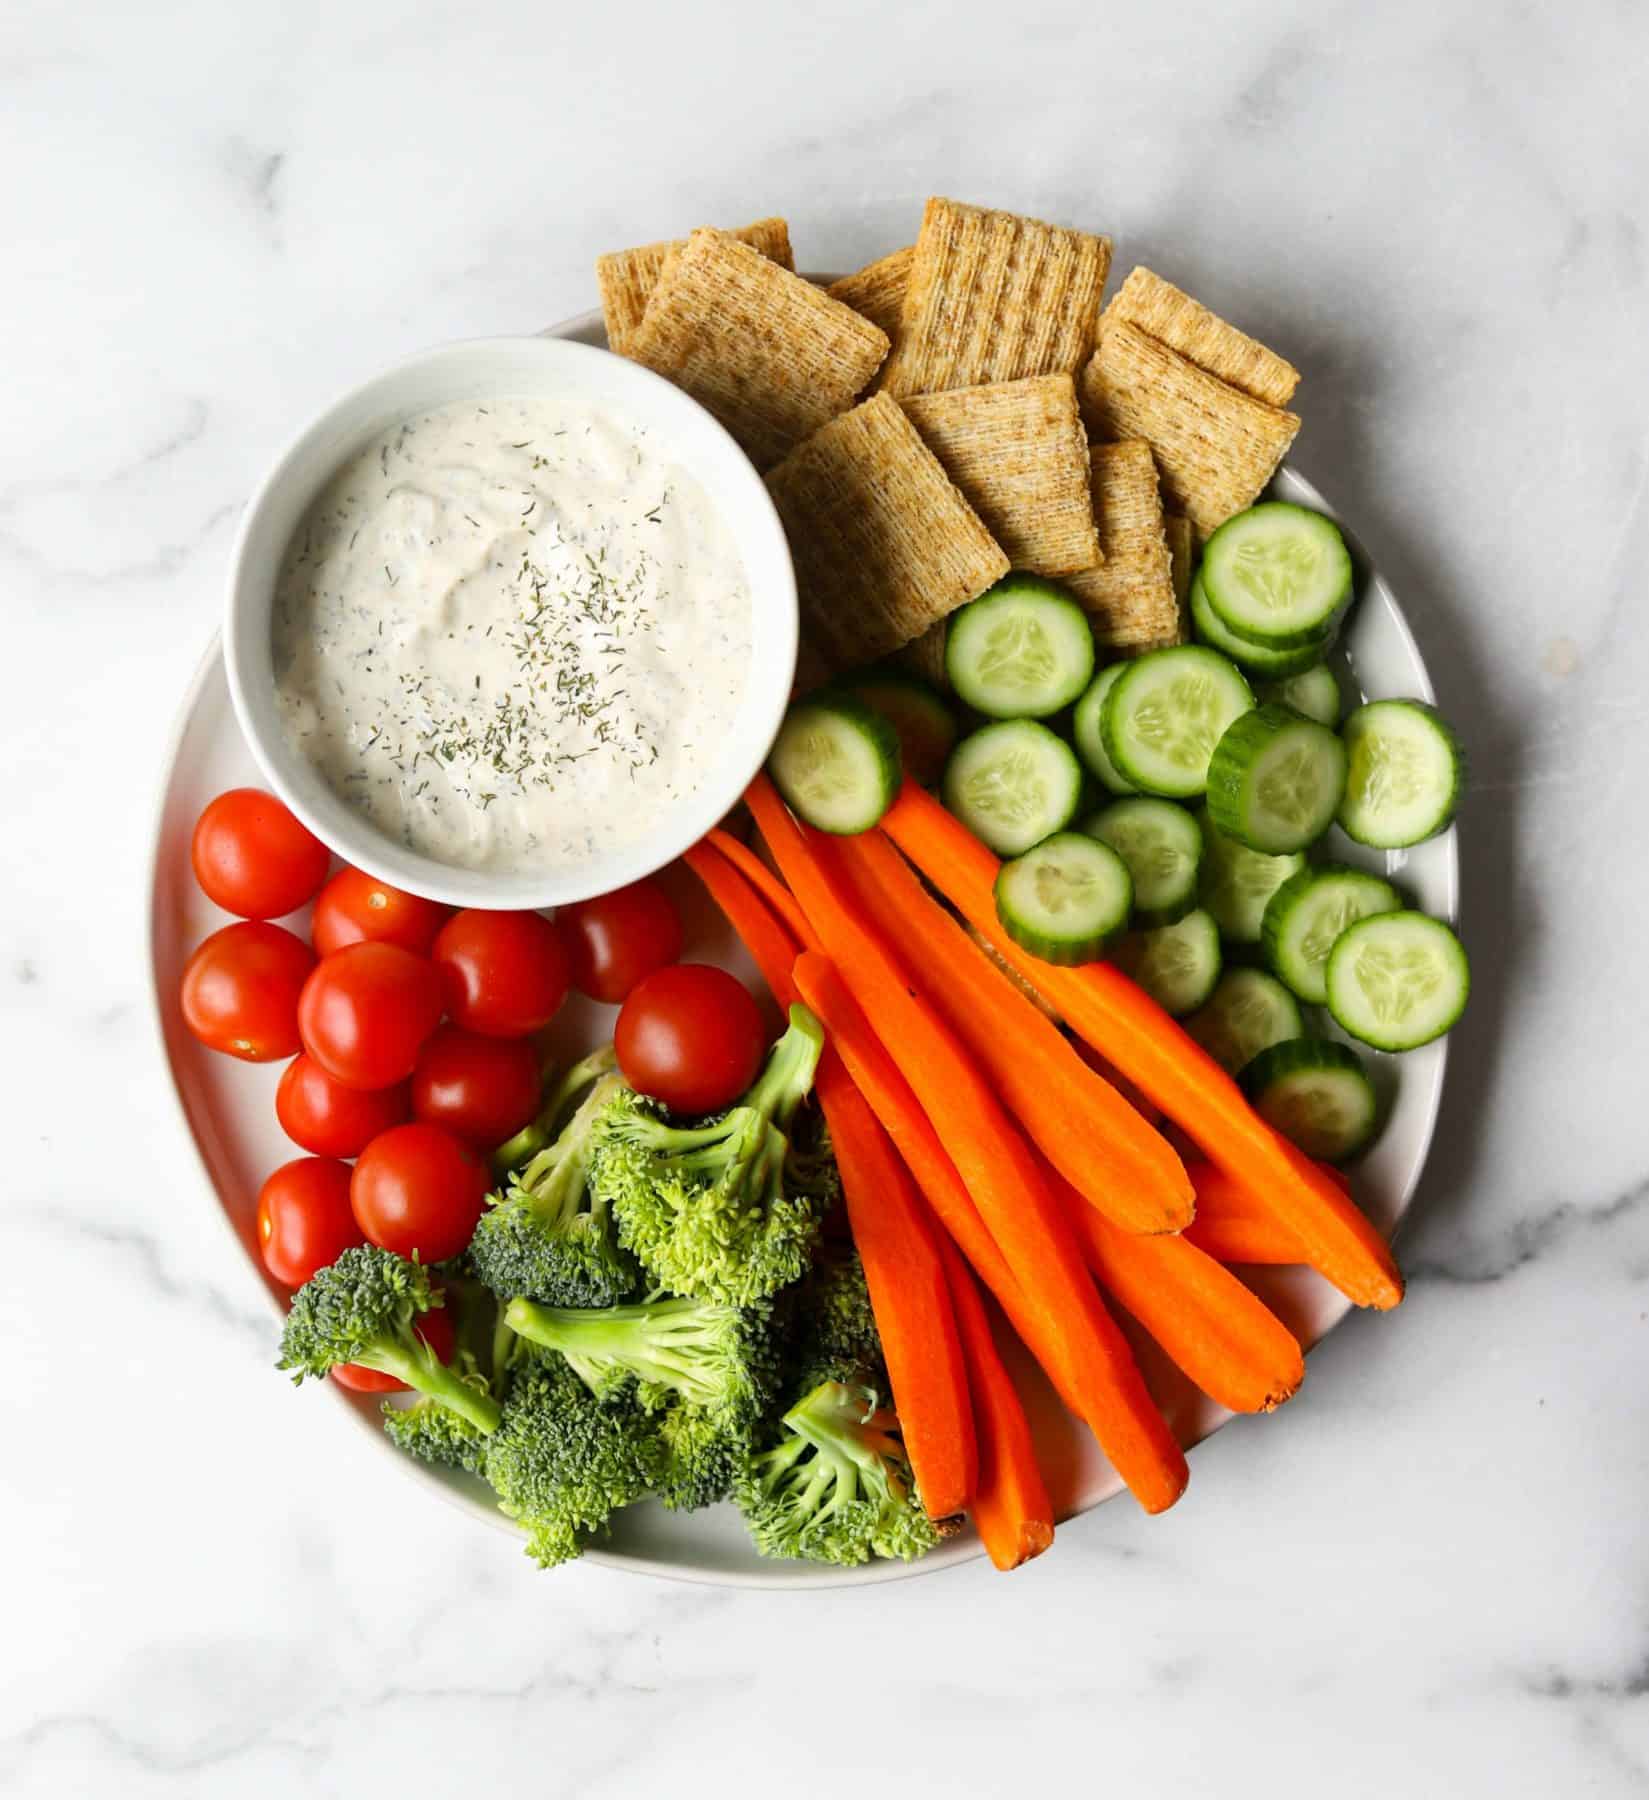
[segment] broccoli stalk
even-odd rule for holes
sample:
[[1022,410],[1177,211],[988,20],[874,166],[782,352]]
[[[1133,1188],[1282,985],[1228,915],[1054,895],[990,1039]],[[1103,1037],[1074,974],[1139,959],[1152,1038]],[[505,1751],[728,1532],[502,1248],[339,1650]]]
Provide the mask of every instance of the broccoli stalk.
[[609,1044],[598,1049],[570,1067],[552,1089],[539,1112],[525,1127],[493,1152],[492,1161],[495,1174],[502,1177],[528,1163],[553,1142],[556,1126],[563,1113],[577,1097],[616,1067],[616,1055],[613,1045]]
[[326,1376],[336,1365],[355,1364],[394,1377],[458,1415],[483,1436],[497,1428],[500,1408],[486,1391],[443,1363],[416,1329],[417,1317],[442,1303],[423,1266],[369,1245],[347,1249],[332,1265],[317,1272],[294,1296],[283,1332],[278,1367],[293,1371],[294,1382]]
[[[448,1272],[443,1281],[443,1302],[454,1314],[456,1344],[449,1367],[455,1375],[482,1394],[497,1400],[504,1386],[505,1362],[498,1346],[512,1347],[519,1341],[502,1329],[500,1312],[493,1294],[480,1283],[464,1275]],[[441,1401],[420,1392],[407,1405],[402,1395],[385,1400],[381,1407],[386,1435],[404,1452],[431,1464],[478,1472],[486,1434]]]
[[740,1307],[768,1297],[805,1273],[818,1232],[824,1200],[818,1192],[787,1189],[788,1128],[811,1088],[823,1040],[822,1028],[806,1007],[791,1008],[789,1029],[773,1049],[757,1082],[723,1118],[698,1128],[668,1125],[642,1097],[624,1089],[609,1103],[597,1129],[593,1168],[594,1186],[614,1204],[621,1243],[634,1253],[654,1280],[674,1293],[709,1298]]

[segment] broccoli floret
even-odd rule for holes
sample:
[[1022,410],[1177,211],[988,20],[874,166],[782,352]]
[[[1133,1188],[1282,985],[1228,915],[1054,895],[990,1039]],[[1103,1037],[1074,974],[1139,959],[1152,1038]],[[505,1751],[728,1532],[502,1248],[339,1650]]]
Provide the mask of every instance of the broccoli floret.
[[754,1446],[753,1421],[735,1423],[677,1400],[653,1416],[660,1456],[654,1478],[654,1494],[671,1510],[696,1510],[726,1498]]
[[771,1052],[763,1074],[736,1107],[711,1124],[688,1129],[667,1124],[650,1104],[626,1088],[609,1103],[595,1134],[594,1182],[613,1203],[622,1241],[659,1285],[673,1292],[748,1306],[795,1281],[806,1271],[818,1234],[823,1201],[817,1193],[788,1190],[785,1177],[791,1120],[810,1090],[823,1040],[820,1025],[805,1008],[793,1007],[788,1031]]
[[792,1126],[790,1149],[785,1166],[785,1184],[788,1191],[812,1196],[823,1214],[840,1202],[842,1191],[840,1174],[828,1128],[822,1112],[812,1112],[797,1119]]
[[[409,1406],[400,1406],[389,1400],[382,1407],[386,1435],[403,1451],[425,1462],[479,1473],[487,1434],[442,1402],[422,1394]],[[492,1399],[489,1382],[469,1352],[459,1351],[451,1366],[453,1373],[479,1395]]]
[[443,1302],[423,1266],[373,1246],[348,1248],[332,1265],[317,1272],[294,1296],[283,1332],[278,1367],[293,1371],[294,1382],[323,1377],[339,1364],[356,1364],[393,1376],[459,1415],[484,1436],[498,1425],[499,1408],[490,1395],[444,1364],[415,1329],[416,1318]]
[[821,1254],[796,1293],[796,1321],[788,1354],[787,1392],[796,1396],[807,1393],[824,1380],[837,1380],[885,1391],[886,1379],[881,1343],[859,1254],[850,1245]]
[[527,1355],[515,1365],[501,1423],[485,1444],[481,1471],[497,1495],[501,1510],[526,1530],[528,1553],[544,1568],[575,1558],[619,1509],[641,1498],[655,1481],[659,1460],[658,1440],[650,1419],[635,1400],[598,1401],[561,1357]]
[[550,1091],[539,1112],[529,1124],[493,1152],[492,1161],[495,1174],[502,1177],[528,1163],[553,1142],[564,1113],[586,1090],[616,1067],[616,1055],[613,1045],[607,1044],[571,1066]]
[[879,1403],[874,1389],[827,1380],[817,1386],[783,1416],[779,1441],[750,1458],[739,1476],[735,1494],[758,1550],[765,1555],[858,1565],[874,1555],[910,1560],[933,1548],[943,1534],[922,1509],[893,1411]]
[[501,1297],[524,1296],[558,1306],[606,1306],[633,1294],[639,1278],[635,1260],[620,1243],[614,1218],[605,1198],[591,1187],[590,1166],[594,1127],[615,1095],[625,1089],[615,1076],[599,1080],[558,1137],[511,1177],[506,1190],[493,1195],[470,1240],[469,1259],[479,1277]]

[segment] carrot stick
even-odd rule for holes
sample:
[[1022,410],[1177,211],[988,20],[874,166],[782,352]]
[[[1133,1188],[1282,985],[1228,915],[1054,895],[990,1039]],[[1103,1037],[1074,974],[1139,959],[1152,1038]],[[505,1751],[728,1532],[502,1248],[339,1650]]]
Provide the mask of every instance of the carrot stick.
[[952,1240],[940,1233],[940,1251],[969,1374],[978,1440],[978,1471],[972,1518],[994,1566],[1009,1571],[1048,1549],[1055,1535],[1052,1507],[1037,1459],[1026,1413],[996,1345],[987,1313],[973,1276]]
[[[1268,1209],[1259,1204],[1250,1192],[1216,1164],[1199,1160],[1186,1165],[1197,1192],[1197,1215],[1185,1237],[1221,1263],[1299,1264],[1307,1260],[1297,1237]],[[1345,1177],[1330,1165],[1319,1165],[1326,1176],[1350,1191]]]
[[1402,1299],[1403,1281],[1384,1241],[1339,1187],[1252,1111],[1234,1081],[1135,985],[1108,963],[1061,968],[1028,956],[1002,929],[995,913],[993,886],[999,865],[992,853],[916,784],[908,782],[881,825],[906,854],[985,936],[1053,1002],[1074,1029],[1127,1075],[1262,1205],[1298,1237],[1307,1260],[1357,1303],[1389,1309]]
[[794,896],[778,877],[745,843],[718,827],[711,830],[707,838],[760,894],[768,906],[780,919],[801,948],[817,950],[818,944],[804,913]]
[[[924,1505],[935,1518],[949,1517],[969,1507],[977,1477],[977,1444],[966,1364],[935,1231],[908,1172],[838,1058],[828,1045],[817,1072],[817,1091],[840,1169],[850,1230],[862,1261],[906,1447]],[[796,941],[724,855],[702,842],[684,856],[740,934],[773,994],[787,1007],[800,997],[793,978]]]
[[1081,1057],[1063,1034],[995,967],[960,926],[931,898],[890,841],[874,831],[832,844],[895,954],[911,972],[934,971],[923,990],[994,1082],[1009,1109],[1069,1183],[1121,1230],[1141,1232],[1178,1232],[1193,1216],[1193,1190],[1178,1157],[1159,1133]]
[[1172,1360],[1204,1393],[1236,1413],[1271,1411],[1294,1394],[1304,1377],[1303,1350],[1291,1331],[1233,1274],[1182,1237],[1143,1238],[1120,1232],[1085,1203],[1082,1196],[1063,1184],[1067,1210],[1093,1274],[1112,1299],[1129,1312]]
[[[855,998],[877,1019],[879,1034],[943,1140],[987,1226],[1033,1307],[1064,1349],[1057,1363],[1083,1395],[1080,1410],[1123,1479],[1148,1511],[1162,1511],[1178,1498],[1188,1477],[1184,1455],[1148,1392],[1124,1337],[1106,1311],[1082,1263],[1079,1249],[1029,1147],[995,1099],[992,1089],[878,941],[866,931],[825,873],[815,844],[803,836],[765,775],[757,775],[746,796],[784,877]],[[797,960],[797,979],[804,992],[810,953]]]

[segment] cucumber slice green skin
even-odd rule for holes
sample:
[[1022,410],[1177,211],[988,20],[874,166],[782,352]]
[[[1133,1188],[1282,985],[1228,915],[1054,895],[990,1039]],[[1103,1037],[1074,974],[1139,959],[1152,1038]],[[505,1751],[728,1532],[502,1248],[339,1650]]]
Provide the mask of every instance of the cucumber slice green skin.
[[1370,1144],[1378,1127],[1378,1106],[1373,1086],[1355,1051],[1335,1040],[1298,1038],[1277,1043],[1256,1055],[1241,1073],[1240,1083],[1259,1113],[1309,1157],[1339,1163],[1357,1155]]
[[1333,670],[1325,663],[1318,663],[1294,676],[1256,683],[1256,694],[1261,703],[1277,702],[1291,707],[1305,716],[1331,728],[1338,726],[1344,707],[1339,682]]
[[844,684],[847,691],[890,722],[897,734],[904,771],[921,786],[932,787],[939,782],[947,759],[960,732],[956,717],[933,685],[903,670],[877,669],[860,673]]
[[1152,651],[1130,663],[1108,691],[1101,713],[1101,733],[1107,756],[1121,775],[1141,790],[1171,798],[1194,798],[1204,792],[1213,750],[1231,723],[1254,706],[1247,680],[1230,660],[1203,646],[1190,645]]
[[1215,919],[1223,938],[1238,945],[1259,945],[1265,910],[1271,898],[1282,884],[1306,866],[1303,854],[1271,856],[1252,851],[1218,831],[1205,808],[1198,818],[1204,841],[1204,853],[1199,882],[1199,902]]
[[850,694],[824,690],[790,706],[767,761],[773,780],[792,809],[812,827],[837,835],[853,835],[873,828],[896,799],[902,779],[898,736],[887,720]]
[[1201,567],[1207,602],[1228,632],[1268,648],[1295,649],[1323,638],[1352,597],[1353,572],[1349,551],[1337,526],[1324,516],[1288,502],[1262,502],[1226,521],[1207,542]]
[[1093,815],[1079,829],[1113,848],[1127,864],[1133,883],[1134,925],[1145,928],[1174,923],[1196,907],[1197,881],[1202,855],[1202,837],[1193,816],[1175,803],[1147,796],[1119,798]]
[[1103,706],[1110,689],[1125,671],[1126,664],[1115,663],[1100,671],[1076,705],[1072,723],[1073,735],[1078,752],[1089,771],[1113,795],[1130,795],[1139,791],[1116,770],[1104,746],[1101,726]]
[[1449,926],[1424,914],[1407,910],[1380,914],[1358,921],[1341,934],[1329,955],[1324,981],[1331,1016],[1349,1035],[1380,1050],[1399,1052],[1413,1049],[1444,1035],[1463,1014],[1470,992],[1470,967],[1464,948]]
[[1074,703],[1093,678],[1096,656],[1092,629],[1085,612],[1069,591],[1044,578],[1014,572],[951,617],[945,644],[946,677],[961,700],[983,715],[998,719],[1045,718]]
[[1279,980],[1259,969],[1237,968],[1224,971],[1209,1001],[1185,1024],[1188,1034],[1231,1074],[1238,1074],[1254,1057],[1274,1044],[1305,1036],[1304,1022],[1296,999]]
[[1059,832],[1001,867],[994,887],[997,916],[1010,937],[1025,950],[1047,962],[1070,967],[1096,960],[1127,925],[1133,900],[1133,884],[1126,861],[1111,847],[1077,832]]
[[1361,918],[1402,910],[1403,899],[1393,884],[1365,871],[1338,864],[1303,869],[1274,892],[1263,917],[1261,939],[1267,963],[1300,1000],[1313,1005],[1326,1005],[1326,970],[1328,957],[1340,935]]
[[1453,820],[1463,783],[1466,761],[1457,736],[1433,706],[1417,700],[1380,700],[1357,707],[1341,727],[1349,754],[1347,787],[1338,815],[1340,825],[1353,840],[1378,849],[1408,848],[1443,832]]
[[1347,753],[1343,742],[1330,728],[1273,702],[1237,718],[1218,743],[1209,764],[1207,807],[1219,831],[1254,850],[1272,856],[1305,850],[1325,833],[1334,819],[1346,786]]
[[1199,908],[1171,925],[1127,934],[1114,945],[1111,960],[1169,1014],[1177,1018],[1190,1014],[1206,1003],[1220,978],[1221,966],[1220,932],[1211,916]]
[[943,804],[1000,857],[1018,856],[1070,823],[1082,801],[1083,772],[1073,749],[1044,725],[1027,719],[990,724],[961,739],[947,762],[942,785]]
[[1280,650],[1263,648],[1228,631],[1210,606],[1199,569],[1191,584],[1189,605],[1195,637],[1231,660],[1255,678],[1280,679],[1303,673],[1322,661],[1332,646],[1336,632],[1332,630],[1322,638],[1298,649]]

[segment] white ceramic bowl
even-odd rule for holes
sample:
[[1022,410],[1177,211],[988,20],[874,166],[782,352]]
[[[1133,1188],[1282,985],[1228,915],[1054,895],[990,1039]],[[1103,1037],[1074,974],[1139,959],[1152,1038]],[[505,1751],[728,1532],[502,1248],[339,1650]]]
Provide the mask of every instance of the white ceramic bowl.
[[[609,891],[669,864],[731,809],[772,746],[790,691],[796,659],[797,617],[794,573],[780,522],[762,480],[733,438],[696,402],[652,372],[599,348],[558,338],[494,338],[449,344],[398,363],[335,402],[290,444],[253,495],[233,550],[223,648],[230,691],[241,728],[268,782],[292,810],[340,857],[394,886],[449,904],[511,909],[557,905]],[[752,599],[752,654],[743,698],[718,760],[696,792],[635,843],[573,865],[511,873],[463,869],[411,851],[382,834],[346,804],[284,736],[274,697],[270,620],[279,568],[289,540],[320,489],[345,461],[388,426],[417,412],[461,401],[507,394],[560,395],[602,405],[656,435],[698,478],[738,545]]]

